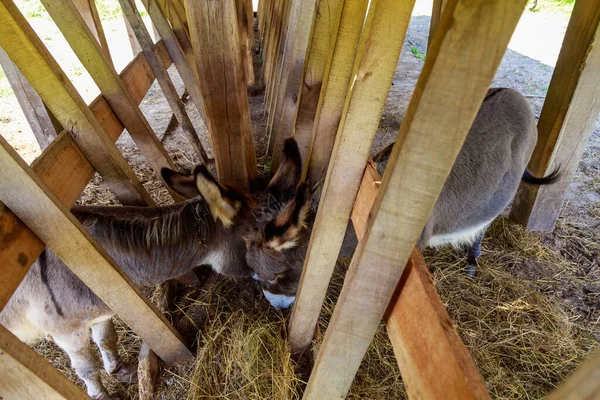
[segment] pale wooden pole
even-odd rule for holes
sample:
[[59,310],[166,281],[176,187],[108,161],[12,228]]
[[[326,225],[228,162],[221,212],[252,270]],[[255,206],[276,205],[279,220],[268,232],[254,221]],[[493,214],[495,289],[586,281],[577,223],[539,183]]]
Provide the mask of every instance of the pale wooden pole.
[[112,60],[107,42],[96,5],[94,0],[73,0],[73,2],[86,24],[105,53],[106,57],[112,65]]
[[600,399],[600,350],[597,349],[593,354],[578,367],[572,375],[546,398],[546,400],[596,400]]
[[[304,399],[337,399],[345,397],[402,275],[403,271],[474,120],[525,6],[526,0],[507,2],[503,0],[448,0],[446,7],[412,98],[403,121],[364,234],[355,252],[306,389]],[[390,24],[398,24],[398,18],[391,13],[385,30],[380,31],[382,35],[389,35]],[[355,85],[363,78],[371,79],[371,69],[359,71]],[[380,0],[370,4],[376,10],[387,2]],[[388,6],[397,6],[395,1],[389,0]]]
[[600,110],[600,47],[600,2],[596,0],[579,0],[575,4],[555,69],[550,84],[538,124],[539,137],[528,167],[529,171],[537,176],[548,175],[559,167],[561,172],[560,179],[551,185],[535,186],[522,183],[518,190],[511,212],[510,218],[535,231],[552,231],[561,209],[566,193],[578,167],[589,138],[594,129]]

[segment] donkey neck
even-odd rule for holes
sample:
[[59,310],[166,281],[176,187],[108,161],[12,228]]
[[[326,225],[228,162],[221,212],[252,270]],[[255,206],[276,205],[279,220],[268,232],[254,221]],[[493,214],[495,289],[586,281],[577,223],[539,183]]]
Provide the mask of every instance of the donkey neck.
[[222,229],[214,220],[207,205],[199,196],[181,203],[162,207],[116,207],[76,206],[71,210],[105,250],[111,255],[124,271],[136,284],[146,286],[153,285],[182,275],[194,267],[199,265],[206,256],[215,250],[214,238],[220,235]]

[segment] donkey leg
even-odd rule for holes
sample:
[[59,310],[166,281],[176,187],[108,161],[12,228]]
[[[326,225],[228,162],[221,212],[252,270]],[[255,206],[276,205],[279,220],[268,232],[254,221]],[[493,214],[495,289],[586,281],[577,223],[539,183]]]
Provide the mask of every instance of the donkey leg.
[[112,319],[109,318],[104,321],[92,325],[92,338],[100,350],[104,367],[107,373],[114,374],[119,381],[128,383],[136,381],[137,377],[137,367],[123,362],[119,356],[117,348],[117,343],[118,337],[113,324]]
[[58,334],[52,333],[52,336],[56,344],[66,351],[70,358],[72,367],[76,373],[85,383],[88,395],[94,399],[103,400],[108,400],[117,399],[110,396],[101,381],[99,371],[99,363],[95,353],[94,353],[89,341],[90,337],[89,327],[85,326],[71,332]]
[[481,251],[481,246],[483,238],[485,234],[485,230],[483,230],[477,237],[475,241],[467,251],[467,266],[466,270],[468,275],[475,278],[476,271],[478,267],[478,262],[477,260],[480,255]]

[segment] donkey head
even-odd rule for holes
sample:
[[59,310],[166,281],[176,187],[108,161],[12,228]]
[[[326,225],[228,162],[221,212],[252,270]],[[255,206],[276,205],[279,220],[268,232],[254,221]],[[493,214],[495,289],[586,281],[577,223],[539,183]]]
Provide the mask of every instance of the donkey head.
[[258,280],[268,301],[276,308],[288,308],[294,301],[310,236],[310,230],[306,226],[310,205],[310,189],[308,183],[299,181],[302,167],[300,154],[296,141],[292,138],[286,141],[284,147],[284,156],[281,164],[259,201],[259,206],[255,213],[255,221],[243,237],[247,247],[246,262],[255,273],[254,278]]

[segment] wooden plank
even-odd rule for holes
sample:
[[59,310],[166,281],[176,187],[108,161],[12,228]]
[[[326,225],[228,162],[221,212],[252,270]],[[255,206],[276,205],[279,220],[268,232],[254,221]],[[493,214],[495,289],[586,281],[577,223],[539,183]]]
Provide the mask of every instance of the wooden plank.
[[102,248],[64,205],[41,180],[37,174],[25,163],[4,139],[0,137],[0,200],[44,242],[83,282],[160,356],[165,362],[173,364],[181,361],[193,359],[193,356],[184,344],[181,336],[143,295],[108,254]]
[[596,400],[600,399],[600,350],[596,350],[592,355],[579,366],[571,377],[570,377],[546,398],[548,400]]
[[112,64],[112,61],[108,45],[98,11],[94,0],[73,0],[73,3],[82,17],[88,27],[103,50],[108,61]]
[[274,30],[272,45],[270,48],[270,68],[266,80],[269,84],[266,94],[266,109],[268,112],[268,120],[267,133],[269,137],[268,150],[268,154],[272,154],[274,142],[270,140],[270,136],[273,126],[275,118],[277,103],[277,96],[280,86],[285,57],[286,41],[291,11],[294,1],[302,1],[300,0],[293,0],[287,2],[280,0],[278,6],[277,13],[276,26]]
[[550,84],[538,124],[539,137],[528,168],[535,176],[547,175],[559,166],[561,170],[560,179],[552,185],[538,186],[521,184],[516,195],[510,217],[533,231],[552,231],[559,215],[567,191],[576,171],[590,136],[595,126],[600,109],[600,47],[597,43],[600,39],[600,7],[597,0],[580,0],[574,7],[555,69]]
[[[32,164],[32,168],[40,178],[68,208],[72,206],[93,175],[94,169],[67,133],[63,131]],[[44,243],[8,209],[0,201],[0,263],[0,310],[2,310],[26,274],[30,267],[45,247]],[[121,75],[123,81],[136,102],[140,103],[154,80],[152,72],[143,54],[139,54],[123,71]],[[103,97],[99,96],[91,104],[90,108],[113,142],[117,140],[124,128]],[[161,42],[157,47],[161,50],[161,55],[167,64],[171,63]]]
[[143,50],[142,49],[129,20],[123,12],[123,17],[125,24],[128,37],[132,51],[132,53],[134,57],[139,53]]
[[242,65],[239,44],[239,33],[236,16],[235,0],[225,0],[218,2],[202,2],[186,1],[186,5],[193,48],[196,55],[195,62],[206,110],[207,124],[212,141],[218,176],[223,183],[232,185],[241,189],[247,189],[257,176],[252,130],[245,77]]
[[0,46],[0,64],[10,84],[29,125],[41,149],[45,149],[49,144],[57,135],[53,122],[44,104],[39,96],[18,69],[3,49]]
[[192,100],[195,104],[205,124],[206,119],[204,102],[196,75],[188,62],[184,52],[178,40],[167,19],[163,14],[156,0],[142,0],[144,5],[151,18],[154,25],[160,35],[170,57],[176,67],[187,90]]
[[0,44],[60,123],[70,132],[74,140],[120,201],[124,204],[139,205],[154,204],[152,199],[137,178],[116,147],[110,140],[72,84],[11,0],[2,0],[0,6]]
[[[507,2],[500,0],[448,0],[434,40],[400,129],[399,136],[393,150],[363,238],[356,249],[343,286],[304,395],[305,399],[341,398],[345,396],[401,277],[402,273],[465,139],[505,51],[511,36],[523,11],[526,0]],[[372,1],[370,8],[381,5]]]
[[428,40],[428,50],[430,47],[436,30],[440,20],[443,9],[445,5],[445,0],[433,0],[432,13],[430,22],[430,26]]
[[334,145],[337,132],[343,114],[346,98],[352,77],[354,62],[359,41],[363,27],[368,6],[368,0],[357,0],[351,1],[345,0],[339,30],[334,47],[329,55],[328,63],[316,113],[314,125],[308,152],[304,166],[303,176],[308,178],[310,182],[316,184],[324,181]]
[[[384,317],[386,326],[409,398],[436,399],[490,399],[486,387],[468,351],[463,344],[437,293],[428,269],[419,251],[415,248],[407,264]],[[357,237],[361,240],[366,230],[366,223],[378,193],[381,180],[373,163],[369,162],[365,170],[351,217]]]
[[[42,0],[42,2],[73,50],[96,83],[107,102],[136,143],[150,166],[160,178],[161,168],[177,169],[143,114],[121,80],[112,63],[106,56],[106,52],[97,43],[72,2],[68,0]],[[178,202],[185,199],[165,185],[172,197]]]
[[4,327],[0,325],[0,398],[7,400],[19,399],[24,400],[36,400],[43,399],[52,400],[67,399],[72,400],[89,399],[85,392],[77,386],[28,346],[22,342]]
[[373,138],[375,134],[396,67],[410,19],[414,1],[398,2],[391,0],[372,0],[354,65],[352,75],[357,77],[348,89],[348,94],[344,112],[344,119],[337,137],[319,205],[290,322],[290,342],[293,352],[302,351],[310,345],[313,332],[319,316],[331,275],[337,259],[361,180]]
[[146,28],[137,8],[134,0],[119,0],[124,13],[129,22],[150,65],[168,103],[184,133],[203,164],[208,164],[208,158],[199,137],[175,88],[168,73],[167,69],[162,62],[155,48],[151,37]]
[[282,72],[281,84],[277,98],[278,111],[273,115],[274,123],[269,140],[273,141],[272,152],[272,168],[276,171],[283,156],[283,144],[286,139],[293,135],[293,130],[295,123],[296,108],[300,99],[303,71],[311,32],[316,13],[316,0],[297,0],[292,5],[292,10],[288,22],[289,26],[286,42],[286,52]]
[[160,9],[171,25],[175,35],[186,56],[188,62],[191,66],[195,64],[192,46],[189,34],[189,31],[187,23],[186,11],[182,0],[157,0]]
[[307,160],[310,144],[322,87],[329,59],[337,37],[344,0],[331,0],[327,1],[318,1],[317,9],[309,46],[302,78],[298,105],[296,111],[293,135],[298,145],[303,160]]
[[252,55],[252,45],[250,41],[250,22],[247,18],[247,13],[246,6],[247,0],[235,0],[237,15],[237,21],[239,30],[240,48],[241,56],[248,88],[253,85],[255,80]]

